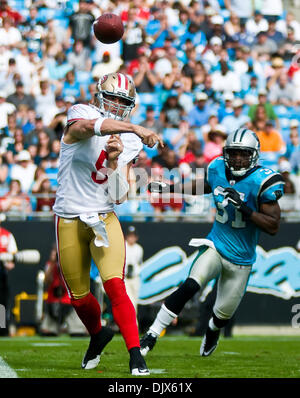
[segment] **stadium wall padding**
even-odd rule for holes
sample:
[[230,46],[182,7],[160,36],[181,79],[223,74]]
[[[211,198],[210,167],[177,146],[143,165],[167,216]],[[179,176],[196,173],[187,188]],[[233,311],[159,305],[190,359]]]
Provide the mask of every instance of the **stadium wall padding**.
[[[55,241],[54,222],[46,221],[12,221],[3,223],[3,227],[8,229],[14,234],[19,250],[28,249],[39,249],[41,256],[40,265],[27,265],[17,264],[14,270],[10,271],[9,276],[11,299],[11,305],[13,306],[15,296],[23,291],[29,294],[36,294],[36,278],[38,270],[43,269],[50,253],[51,248]],[[186,223],[178,222],[164,223],[138,222],[134,223],[122,222],[122,227],[125,232],[129,225],[134,225],[139,235],[139,243],[144,247],[144,260],[148,260],[158,252],[169,247],[180,247],[189,257],[195,252],[195,248],[187,246],[190,238],[205,238],[212,225],[208,223]],[[283,298],[275,294],[270,294],[262,289],[260,293],[247,291],[245,296],[236,314],[236,324],[265,324],[290,325],[292,317],[292,305],[300,303],[300,285],[294,285],[295,297]],[[294,249],[300,237],[299,223],[282,223],[278,234],[272,237],[262,232],[259,244],[262,249],[267,253],[272,250],[287,247],[292,249],[292,256],[296,256]],[[298,274],[300,279],[300,268],[298,268]],[[296,261],[300,264],[297,256]]]

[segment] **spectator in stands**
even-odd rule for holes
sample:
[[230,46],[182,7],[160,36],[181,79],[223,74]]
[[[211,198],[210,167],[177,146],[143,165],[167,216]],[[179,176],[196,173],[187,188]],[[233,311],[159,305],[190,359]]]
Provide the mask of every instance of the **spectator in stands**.
[[183,119],[179,121],[179,125],[177,126],[170,127],[165,129],[163,135],[163,140],[177,153],[175,154],[180,156],[179,151],[182,146],[185,145],[186,140],[189,132],[189,126],[187,121]]
[[89,48],[85,47],[84,46],[82,40],[78,40],[74,42],[72,50],[68,53],[67,58],[68,63],[77,71],[87,71],[87,72],[91,71],[92,65],[91,56],[91,52]]
[[298,148],[296,149],[295,149],[291,155],[289,162],[290,162],[291,168],[292,173],[297,176],[300,176],[300,149]]
[[33,145],[37,145],[38,143],[38,136],[39,132],[43,131],[47,133],[49,136],[51,141],[52,141],[57,138],[54,132],[51,128],[45,126],[42,119],[41,115],[36,115],[35,120],[35,125],[34,129],[29,132],[25,138],[25,142],[29,145],[27,146]]
[[173,127],[178,128],[182,119],[185,115],[184,109],[179,103],[178,96],[174,93],[167,97],[166,101],[165,101],[161,110],[160,116],[160,120],[164,128]]
[[220,54],[222,50],[222,40],[219,36],[214,36],[209,40],[209,44],[202,56],[204,64],[205,64],[207,70],[209,70],[212,68],[216,67],[220,59]]
[[7,165],[3,156],[4,152],[3,148],[0,147],[0,197],[5,193],[8,191],[8,176],[9,172],[8,165]]
[[222,121],[222,125],[224,126],[227,133],[228,134],[229,134],[234,131],[243,126],[249,127],[250,125],[250,120],[249,116],[248,116],[243,113],[243,109],[244,101],[239,98],[235,98],[232,103],[232,106],[234,111],[233,115],[229,115],[224,117]]
[[21,188],[23,192],[27,193],[31,186],[34,178],[34,174],[37,166],[33,163],[30,154],[27,150],[22,150],[16,157],[17,164],[12,165],[10,173],[10,178],[12,179],[19,180],[21,184]]
[[158,134],[162,134],[163,126],[162,122],[158,119],[155,116],[155,111],[153,106],[152,105],[148,105],[146,108],[146,116],[144,121],[140,123],[140,125],[149,129],[150,129]]
[[57,42],[56,36],[54,32],[49,32],[46,36],[41,46],[41,49],[43,53],[43,57],[53,59],[62,51],[63,51],[63,47],[61,43]]
[[274,122],[272,120],[268,120],[265,125],[264,129],[256,132],[260,142],[260,146],[261,152],[279,152],[284,153],[286,148],[285,144],[280,134],[277,130],[275,130]]
[[8,17],[12,19],[15,25],[21,22],[23,19],[22,15],[18,12],[10,7],[8,0],[1,0],[0,5],[0,18],[4,19],[2,18]]
[[188,130],[185,135],[185,143],[180,147],[178,152],[179,158],[179,164],[184,163],[190,164],[190,163],[195,161],[196,153],[202,150],[202,145],[197,136],[196,132],[192,130]]
[[256,118],[256,114],[258,106],[262,105],[265,111],[267,119],[275,121],[277,129],[279,129],[279,120],[274,110],[274,108],[272,104],[267,100],[267,91],[264,89],[260,89],[258,93],[258,104],[251,105],[248,112],[248,115],[253,123]]
[[222,153],[225,141],[226,141],[227,135],[224,129],[221,125],[218,125],[215,129],[210,131],[207,136],[207,142],[205,143],[203,152],[204,158],[205,163],[209,164],[213,159],[217,157],[222,155]]
[[279,52],[285,61],[292,61],[292,59],[296,54],[298,51],[300,44],[300,40],[295,39],[295,33],[294,28],[288,26],[287,31],[287,36],[283,44],[279,50]]
[[123,62],[121,58],[119,57],[111,57],[111,55],[109,51],[104,51],[103,54],[101,62],[95,65],[94,66],[92,70],[92,75],[93,79],[97,79],[97,80],[107,73],[113,73],[118,71]]
[[268,21],[264,18],[262,14],[259,10],[255,10],[252,18],[248,19],[246,23],[246,30],[247,32],[256,36],[259,32],[268,30]]
[[51,152],[51,141],[49,136],[45,131],[41,130],[42,131],[39,131],[37,136],[38,140],[37,145],[37,155],[34,160],[35,165],[43,165],[43,161],[47,160]]
[[66,74],[61,93],[57,93],[57,94],[61,94],[63,97],[67,97],[72,96],[76,98],[84,98],[85,94],[85,92],[83,88],[78,81],[75,80],[75,72],[76,71],[72,70],[66,73]]
[[53,151],[52,151],[48,157],[48,161],[46,166],[45,167],[45,171],[48,178],[50,182],[52,191],[56,191],[58,186],[57,178],[58,172],[59,158],[59,154]]
[[288,81],[288,77],[286,73],[281,73],[278,78],[277,83],[276,83],[271,87],[270,92],[269,98],[271,103],[274,105],[278,105],[280,104],[288,107],[296,105],[295,100],[295,89],[293,85]]
[[30,193],[35,194],[40,188],[42,181],[47,178],[47,175],[44,168],[41,166],[37,166],[35,170],[34,177],[32,184],[29,191]]
[[198,92],[200,93],[196,93],[195,98],[196,96],[194,108],[189,112],[188,117],[188,121],[191,128],[200,127],[208,122],[209,117],[211,113],[211,109],[209,105],[207,104],[208,96],[207,94],[203,92]]
[[261,7],[261,11],[265,18],[269,21],[273,21],[273,20],[277,21],[283,13],[283,7],[282,0],[272,0],[271,2],[267,0],[263,0],[262,3]]
[[4,91],[2,89],[0,92],[0,129],[2,129],[6,127],[8,122],[8,116],[16,111],[16,107],[13,104],[6,101],[6,95]]
[[4,17],[2,21],[2,26],[0,29],[0,43],[12,49],[18,46],[22,40],[22,38],[21,34],[18,29],[14,27],[14,23],[11,17]]
[[14,157],[19,154],[22,150],[27,149],[27,145],[25,143],[25,139],[23,131],[21,127],[16,127],[16,129],[14,133],[14,137],[13,142],[9,143],[7,146],[6,151],[7,151],[6,155],[6,159],[9,164],[13,164],[14,162]]
[[15,88],[15,92],[7,97],[7,102],[14,104],[15,107],[18,108],[20,104],[25,104],[30,108],[35,108],[36,102],[34,97],[30,94],[25,94],[24,90],[24,86],[23,82],[19,81],[16,84]]
[[18,126],[17,127],[16,113],[11,113],[13,114],[8,115],[8,121],[7,125],[3,130],[2,128],[0,139],[1,137],[1,147],[6,150],[9,144],[14,143],[14,136]]
[[220,15],[214,15],[210,18],[212,30],[207,35],[207,39],[209,42],[211,38],[216,36],[217,37],[218,37],[223,41],[221,42],[226,43],[228,41],[228,37],[225,31],[224,30],[224,20],[222,16]]
[[195,62],[195,66],[193,72],[194,72],[192,76],[192,89],[196,91],[198,87],[200,91],[203,88],[200,88],[203,83],[204,85],[206,74],[207,76],[207,72],[202,62],[202,61],[199,60]]
[[70,41],[71,36],[75,41],[80,40],[83,42],[84,47],[91,47],[91,37],[92,25],[95,19],[94,15],[90,12],[89,8],[88,1],[84,0],[79,0],[79,7],[78,11],[72,14],[69,18],[69,26],[67,32],[67,41]]
[[235,35],[240,32],[240,21],[238,15],[231,11],[230,18],[224,25],[224,29],[228,37],[231,37]]
[[298,127],[299,129],[299,123],[297,119],[294,119],[290,121],[290,134],[289,136],[290,142],[287,143],[287,149],[285,154],[285,158],[290,159],[292,153],[300,147],[299,134]]
[[276,27],[281,31],[285,38],[288,34],[288,28],[292,28],[294,32],[295,40],[300,40],[300,23],[297,21],[293,12],[290,11],[286,13],[286,15],[285,19],[281,19],[277,22]]
[[277,50],[277,46],[275,42],[271,39],[268,38],[267,32],[263,31],[260,31],[256,36],[256,40],[254,44],[252,45],[252,49],[254,57],[260,56],[265,54],[270,55],[276,52]]
[[154,70],[145,53],[141,52],[138,58],[139,63],[138,66],[138,71],[134,74],[133,79],[138,93],[148,92],[154,92],[155,88],[159,81],[159,79]]
[[[296,193],[295,185],[291,179],[291,174],[290,176],[291,168],[290,163],[283,157],[281,158],[280,158],[278,162],[279,164],[279,171],[283,178],[285,183],[284,186],[284,193],[290,195],[292,195]],[[288,210],[295,210],[295,206],[293,206],[293,207]],[[291,199],[291,197],[288,198]]]
[[276,20],[272,19],[268,22],[269,24],[267,34],[268,38],[274,41],[279,49],[282,44],[283,44],[284,38],[283,34],[279,31],[276,28]]
[[46,177],[41,181],[40,186],[34,193],[35,193],[37,198],[36,207],[36,211],[39,212],[47,212],[51,211],[55,201],[55,191],[53,191],[51,185],[50,180]]
[[[187,40],[191,40],[192,43],[197,53],[202,53],[205,47],[207,42],[205,34],[201,31],[200,26],[196,23],[192,21],[191,21],[189,25],[188,30],[180,37],[179,38],[179,48],[185,45],[185,44]],[[171,38],[172,40],[172,35]]]
[[139,47],[141,47],[144,40],[144,31],[143,27],[140,23],[136,18],[138,11],[137,7],[133,7],[128,9],[128,20],[124,24],[124,33],[122,39],[123,48],[122,53],[122,58],[125,63],[132,60],[137,58],[138,52]]
[[241,90],[241,83],[239,75],[230,69],[227,61],[224,59],[227,54],[226,50],[222,50],[221,54],[223,53],[222,59],[218,62],[219,69],[212,73],[211,78],[212,76],[212,86],[215,92],[232,92],[239,93]]
[[224,0],[225,7],[231,12],[233,12],[244,22],[250,18],[252,14],[252,4],[251,0]]
[[9,188],[8,192],[3,195],[0,199],[0,206],[3,212],[19,212],[27,214],[31,212],[31,205],[29,196],[24,192],[22,190],[21,186],[21,182],[17,179],[12,178],[9,184]]
[[166,38],[171,37],[174,41],[176,38],[176,36],[171,29],[169,25],[168,18],[162,11],[158,15],[159,24],[158,24],[153,28],[152,28],[150,32],[149,27],[146,26],[145,30],[148,35],[151,35],[153,42],[151,45],[151,49],[159,48],[163,48]]
[[37,114],[38,114],[42,117],[44,125],[49,125],[52,120],[52,116],[55,111],[53,110],[56,109],[55,98],[54,92],[52,91],[50,86],[49,81],[41,81],[40,84],[40,92],[39,94],[35,96],[36,103],[36,107],[35,109]]

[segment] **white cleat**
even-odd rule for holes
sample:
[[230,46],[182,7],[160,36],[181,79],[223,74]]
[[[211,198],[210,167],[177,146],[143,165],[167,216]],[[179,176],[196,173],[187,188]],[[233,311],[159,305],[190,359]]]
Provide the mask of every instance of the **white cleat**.
[[100,355],[98,355],[93,359],[89,360],[86,362],[82,361],[82,365],[81,365],[83,369],[88,370],[96,368],[100,362]]

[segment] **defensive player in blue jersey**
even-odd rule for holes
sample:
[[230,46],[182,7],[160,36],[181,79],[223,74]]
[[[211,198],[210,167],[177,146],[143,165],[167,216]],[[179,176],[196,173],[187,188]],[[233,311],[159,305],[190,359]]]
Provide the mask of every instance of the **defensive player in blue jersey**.
[[[280,218],[280,208],[277,200],[283,195],[283,179],[280,174],[258,165],[260,145],[259,140],[254,132],[245,128],[241,128],[229,135],[224,146],[223,155],[212,161],[208,167],[204,189],[204,193],[212,193],[217,210],[215,220],[211,231],[205,239],[192,239],[190,245],[199,246],[199,251],[191,267],[188,278],[165,301],[148,331],[141,339],[141,351],[144,356],[153,348],[162,331],[176,318],[186,303],[190,299],[212,279],[219,277],[216,300],[211,318],[200,348],[200,355],[209,356],[216,349],[220,333],[220,329],[226,325],[237,309],[245,293],[252,266],[256,259],[256,248],[261,230],[272,235],[276,234],[279,228]],[[186,186],[166,186],[166,184],[156,182],[151,184],[150,191],[162,193],[169,191],[186,193]],[[195,184],[192,184],[190,193],[195,195]]]

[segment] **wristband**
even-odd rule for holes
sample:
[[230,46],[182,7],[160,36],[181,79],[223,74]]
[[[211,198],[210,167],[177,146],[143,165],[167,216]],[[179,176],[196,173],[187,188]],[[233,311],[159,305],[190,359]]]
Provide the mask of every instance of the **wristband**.
[[251,219],[250,218],[253,212],[253,210],[249,207],[243,203],[242,203],[240,207],[240,210],[247,219]]
[[102,137],[101,130],[102,123],[104,119],[101,117],[99,117],[96,121],[94,125],[94,131],[95,135],[100,136]]

